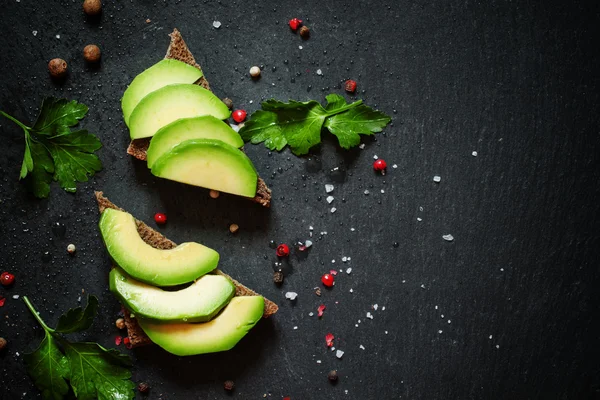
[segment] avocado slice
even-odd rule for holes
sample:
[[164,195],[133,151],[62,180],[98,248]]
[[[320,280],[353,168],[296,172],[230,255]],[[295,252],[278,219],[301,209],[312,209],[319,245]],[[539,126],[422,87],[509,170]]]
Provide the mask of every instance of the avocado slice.
[[201,70],[178,60],[170,59],[164,59],[136,76],[124,93],[121,103],[124,119],[127,125],[129,125],[129,119],[131,114],[140,101],[148,94],[167,85],[179,83],[193,84],[204,75]]
[[131,214],[113,209],[105,209],[100,218],[99,227],[108,252],[116,264],[132,277],[142,282],[158,286],[172,286],[190,282],[215,269],[218,263],[219,255],[216,251],[200,244],[192,242],[181,244],[170,250],[157,249],[144,242],[138,233],[135,220]]
[[209,322],[194,324],[187,323],[173,324],[161,324],[148,319],[136,317],[140,326],[152,341],[170,353],[180,356],[193,355],[225,351],[234,347],[261,318],[264,310],[264,298],[260,296],[241,296],[233,298],[218,316]]
[[210,320],[228,303],[235,293],[235,286],[227,277],[220,275],[205,275],[184,289],[176,291],[165,291],[159,288],[138,281],[132,278],[119,268],[112,268],[109,277],[110,290],[117,295],[129,310],[138,316],[164,321],[179,322],[205,322]]
[[192,185],[198,186],[247,197],[255,197],[257,184],[257,174],[252,163],[244,153],[236,148],[219,140],[203,139],[193,139],[182,142],[165,153],[153,164],[151,172],[156,176]]
[[191,84],[171,84],[154,91],[145,96],[134,109],[129,118],[130,138],[137,139],[151,137],[161,128],[176,120],[181,118],[210,115],[222,120],[227,119],[230,115],[230,111],[224,103],[210,91],[200,86]]
[[176,145],[186,140],[193,139],[213,139],[220,140],[237,148],[243,147],[244,143],[240,135],[236,132],[226,123],[212,116],[208,115],[199,117],[183,118],[173,122],[160,129],[153,137],[147,152],[147,164],[150,169],[155,161],[163,154],[171,149]]

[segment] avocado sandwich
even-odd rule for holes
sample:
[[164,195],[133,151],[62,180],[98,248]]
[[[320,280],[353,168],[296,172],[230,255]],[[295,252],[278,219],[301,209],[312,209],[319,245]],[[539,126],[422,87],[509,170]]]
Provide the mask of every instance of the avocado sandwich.
[[[277,312],[278,308],[276,304],[243,285],[218,269],[219,256],[217,252],[198,243],[191,242],[178,245],[118,207],[105,197],[102,192],[95,192],[101,216],[99,226],[104,242],[114,264],[109,276],[110,289],[122,303],[127,334],[131,348],[154,343],[171,353],[182,356],[225,351],[233,348],[261,318],[267,318]],[[181,285],[189,285],[181,290]]]
[[129,129],[131,142],[126,152],[140,160],[147,161],[153,175],[163,178],[245,197],[266,207],[270,207],[271,193],[263,179],[259,177],[252,163],[243,151],[243,140],[225,121],[230,115],[230,109],[213,94],[200,66],[188,48],[179,31],[175,29],[170,35],[171,41],[164,59],[139,74],[128,87],[122,98],[123,117]]

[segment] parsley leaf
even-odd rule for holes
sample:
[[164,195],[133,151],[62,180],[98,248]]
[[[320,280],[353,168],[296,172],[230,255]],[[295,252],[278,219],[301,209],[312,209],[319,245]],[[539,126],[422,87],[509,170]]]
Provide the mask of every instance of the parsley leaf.
[[382,130],[391,119],[387,116],[362,104],[360,100],[350,104],[346,103],[344,98],[336,94],[330,94],[326,98],[328,104],[324,107],[316,101],[299,102],[291,100],[287,103],[282,102],[272,99],[261,103],[262,110],[256,111],[239,131],[242,138],[254,144],[264,142],[267,149],[280,151],[288,144],[295,155],[303,155],[308,153],[312,147],[321,142],[321,131],[324,126],[337,137],[340,144],[343,148],[348,149],[360,143],[360,134],[373,134]]
[[94,296],[90,296],[85,309],[79,307],[71,309],[60,317],[55,330],[56,332],[65,333],[70,333],[82,331],[90,327],[96,314],[98,307],[98,299]]
[[129,357],[111,349],[107,349],[93,342],[72,343],[62,337],[59,333],[66,333],[77,332],[86,329],[91,325],[98,307],[97,297],[92,296],[88,298],[88,305],[84,308],[79,307],[70,310],[60,317],[56,330],[48,327],[35,310],[29,299],[25,296],[23,300],[45,332],[45,337],[35,351],[25,356],[26,369],[33,379],[34,383],[41,391],[43,399],[60,400],[65,398],[71,389],[78,399],[133,399],[135,395],[133,390],[135,386],[131,379],[131,361]]
[[33,127],[29,127],[0,110],[0,114],[19,125],[23,129],[25,136],[25,150],[19,178],[25,180],[27,188],[38,198],[45,198],[49,194],[51,180],[57,181],[64,190],[70,192],[76,192],[76,182],[85,182],[91,176],[102,169],[102,165],[98,157],[94,153],[102,146],[97,137],[84,130],[71,130],[87,113],[88,107],[75,101],[70,101],[63,99],[48,98],[43,101],[39,115]]
[[66,381],[69,375],[68,361],[59,348],[53,336],[46,329],[44,338],[37,349],[33,353],[25,354],[24,360],[28,372],[33,379],[35,386],[41,391],[43,399],[62,400],[69,391],[69,387]]

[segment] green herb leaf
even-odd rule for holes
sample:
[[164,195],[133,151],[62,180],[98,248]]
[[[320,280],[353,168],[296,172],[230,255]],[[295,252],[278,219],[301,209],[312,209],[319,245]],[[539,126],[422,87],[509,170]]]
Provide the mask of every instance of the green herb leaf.
[[47,98],[43,101],[39,115],[32,129],[40,134],[51,136],[66,134],[70,132],[69,128],[77,124],[88,112],[88,107],[75,101],[69,101],[65,99]]
[[128,367],[132,366],[130,358],[114,350],[108,350],[95,343],[73,343],[65,342],[63,345],[69,362],[70,370],[69,381],[78,400],[105,399],[125,400],[134,398],[134,384],[130,379],[131,373]]
[[371,135],[377,132],[381,132],[384,127],[391,121],[390,117],[365,105],[360,105],[343,113],[330,117],[325,123],[325,127],[338,138],[339,143],[342,148],[349,149],[359,144],[360,140],[359,134],[367,135]]
[[98,299],[94,296],[89,296],[85,309],[81,307],[71,309],[60,317],[55,331],[62,333],[67,333],[78,332],[89,328],[92,324],[98,308]]
[[34,352],[24,355],[24,359],[27,372],[32,378],[35,385],[41,392],[43,399],[61,400],[64,399],[69,390],[69,387],[66,380],[69,375],[69,368],[67,359],[60,350],[53,336],[46,330],[44,338],[37,349]]
[[76,182],[84,182],[102,168],[102,164],[94,152],[100,148],[101,144],[97,137],[84,130],[71,131],[71,127],[75,126],[86,115],[88,108],[84,104],[64,99],[47,98],[43,102],[39,115],[32,129],[1,110],[0,114],[18,124],[25,131],[25,151],[20,173],[20,179],[27,178],[26,182],[29,189],[36,197],[43,198],[47,197],[50,191],[49,185],[52,180],[58,181],[63,189],[69,192],[76,192]]
[[327,103],[324,109],[317,101],[300,102],[291,100],[287,103],[282,102],[272,99],[261,103],[262,110],[256,111],[240,130],[240,134],[245,141],[249,141],[254,144],[264,142],[267,149],[280,151],[288,144],[295,155],[307,154],[311,148],[321,142],[321,131],[324,123],[331,133],[337,136],[341,146],[347,149],[360,143],[360,134],[372,134],[380,131],[391,120],[386,115],[363,105],[361,100],[348,104],[342,96],[335,94],[331,94],[326,97]]

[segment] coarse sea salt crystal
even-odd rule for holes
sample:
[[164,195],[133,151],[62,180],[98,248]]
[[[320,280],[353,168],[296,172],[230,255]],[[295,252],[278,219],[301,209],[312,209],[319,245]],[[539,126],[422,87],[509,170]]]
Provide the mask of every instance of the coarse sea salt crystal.
[[347,274],[350,274],[352,272],[352,268],[347,268],[346,271]]
[[334,197],[332,196],[328,196],[326,199],[326,201],[330,204],[334,201]]
[[344,354],[345,353],[341,350],[337,350],[336,353],[336,357],[340,359],[341,359]]
[[322,75],[322,70],[320,69],[319,68],[316,72],[317,75]]
[[350,228],[350,231],[353,232],[357,229],[354,228]]
[[321,360],[317,360],[316,362],[317,364],[321,364]]
[[476,157],[478,154],[478,152],[477,151],[473,151],[472,154],[472,156]]
[[381,189],[381,193],[385,193],[385,190],[383,189]]
[[377,157],[379,156],[375,155],[374,154],[373,159],[377,160],[379,158]]
[[290,300],[292,300],[292,301],[296,299],[298,295],[296,292],[286,292],[285,297]]
[[348,291],[351,293],[353,293],[353,289],[352,288]]
[[20,296],[18,295],[13,295],[13,297],[12,295],[13,299],[19,299]]
[[360,349],[365,350],[365,347],[361,344],[359,347]]
[[366,317],[370,319],[373,319],[373,315],[369,312],[367,312]]
[[342,262],[346,262],[347,261],[347,257],[345,256],[343,257],[342,258]]
[[303,48],[303,46],[299,45],[298,47],[301,51]]
[[213,25],[213,27],[217,29],[221,27],[221,23],[222,22],[218,21],[215,20],[212,25]]
[[453,241],[454,239],[453,235],[449,234],[445,234],[447,235],[443,235],[442,238],[447,241]]
[[423,219],[419,217],[418,216],[417,221],[421,222],[422,220]]
[[312,246],[313,242],[310,240],[306,240],[305,243],[305,247],[308,248]]
[[396,169],[398,167],[397,164],[393,164],[392,167],[392,168]]
[[373,307],[374,310],[377,311],[379,306],[377,305],[379,304],[374,304]]
[[325,189],[327,193],[331,193],[334,189],[334,186],[331,184],[325,184]]
[[32,31],[33,36],[37,36],[38,32],[39,31],[33,30],[35,31]]
[[311,317],[315,315],[314,314],[313,312],[309,312],[309,314],[307,314]]
[[384,311],[386,307],[384,305],[382,308],[382,311]]
[[359,145],[360,150],[361,149],[364,149],[365,148],[365,144],[363,143]]
[[293,329],[296,330],[298,329],[298,326],[294,326]]
[[441,181],[441,177],[436,175],[436,176],[433,177],[433,181],[437,183],[439,183]]
[[364,193],[365,195],[369,195],[370,191],[369,193],[369,190],[365,190]]
[[333,206],[330,210],[331,213],[335,213],[337,209],[334,207]]

